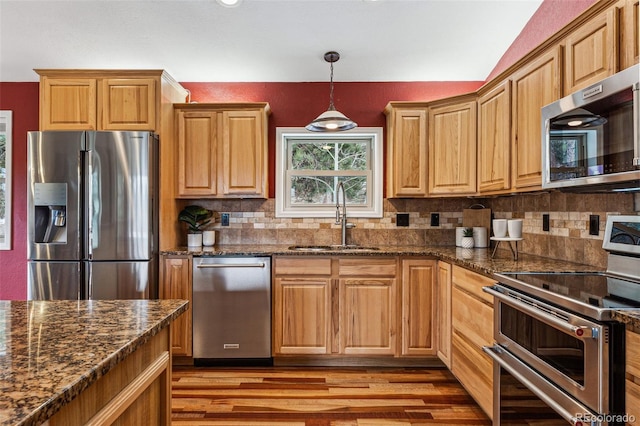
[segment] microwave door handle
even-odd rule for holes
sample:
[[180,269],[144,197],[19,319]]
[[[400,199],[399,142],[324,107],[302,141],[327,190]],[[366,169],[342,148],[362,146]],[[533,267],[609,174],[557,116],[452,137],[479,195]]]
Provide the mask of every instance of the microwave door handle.
[[494,297],[502,302],[530,315],[535,318],[539,319],[548,324],[568,334],[570,334],[579,339],[592,338],[598,338],[597,331],[591,327],[587,326],[577,326],[569,323],[557,317],[535,307],[505,295],[495,290],[491,287],[483,287],[483,291],[494,296]]
[[636,82],[633,87],[633,122],[635,142],[633,164],[636,168],[640,168],[640,83]]
[[585,424],[582,420],[578,419],[575,415],[566,410],[565,408],[543,391],[531,380],[517,368],[507,361],[503,359],[502,360],[503,350],[498,344],[490,347],[484,345],[482,349],[486,354],[502,368],[506,370],[510,374],[517,380],[523,384],[532,392],[572,425]]

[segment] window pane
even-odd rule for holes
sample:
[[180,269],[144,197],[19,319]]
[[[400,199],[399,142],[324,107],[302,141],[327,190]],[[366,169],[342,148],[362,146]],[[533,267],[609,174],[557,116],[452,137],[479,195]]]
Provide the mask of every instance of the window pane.
[[351,141],[347,142],[319,141],[309,141],[305,142],[297,142],[291,144],[291,170],[367,170],[369,166],[367,163],[367,151],[368,143]]
[[[332,176],[293,176],[291,186],[291,205],[297,204],[300,205],[312,204],[335,205],[337,195],[335,192],[338,182],[343,182],[346,194],[346,200],[348,205],[363,204],[367,204],[367,180],[366,176],[331,177]],[[342,196],[340,196],[340,202],[342,202]]]

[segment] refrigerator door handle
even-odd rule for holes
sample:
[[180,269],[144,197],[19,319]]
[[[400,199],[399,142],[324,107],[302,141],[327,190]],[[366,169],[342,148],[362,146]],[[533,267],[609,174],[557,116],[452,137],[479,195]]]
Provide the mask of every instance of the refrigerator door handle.
[[102,203],[101,184],[101,168],[100,159],[92,149],[84,153],[86,174],[87,178],[85,196],[85,208],[86,212],[85,217],[86,222],[85,226],[87,238],[86,259],[93,260],[93,249],[98,247],[100,242],[100,229],[102,209],[101,208]]

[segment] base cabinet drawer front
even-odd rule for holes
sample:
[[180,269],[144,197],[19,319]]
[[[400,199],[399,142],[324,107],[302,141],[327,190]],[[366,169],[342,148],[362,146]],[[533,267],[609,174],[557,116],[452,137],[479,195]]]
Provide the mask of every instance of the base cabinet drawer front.
[[275,257],[273,260],[274,275],[297,275],[301,276],[320,275],[331,275],[332,269],[332,261],[331,257],[318,257],[305,256],[301,257]]
[[462,333],[469,341],[479,347],[486,345],[491,345],[493,341],[493,307],[472,297],[467,293],[454,286],[452,289],[452,331]]
[[640,334],[630,331],[626,331],[626,390],[626,411],[629,416],[634,418],[636,423],[628,423],[635,424],[640,421]]
[[454,265],[452,269],[452,284],[464,290],[479,299],[483,300],[493,306],[493,297],[487,293],[483,292],[481,287],[496,285],[496,281],[492,279],[458,266]]
[[396,346],[396,313],[395,309],[396,299],[396,280],[385,278],[351,278],[339,280],[340,302],[339,324],[340,330],[340,353],[347,354],[394,355]]
[[483,410],[490,418],[493,418],[493,363],[489,357],[482,352],[482,349],[471,345],[466,341],[454,330],[452,337],[452,364],[451,371]]
[[395,277],[397,273],[397,262],[395,258],[384,258],[380,259],[372,258],[338,258],[338,272],[341,277],[348,276],[357,276],[361,277],[366,276],[375,276],[379,277],[386,276],[390,276]]
[[276,278],[274,282],[274,304],[273,308],[274,336],[273,348],[274,354],[325,354],[330,353],[331,301],[331,280],[327,278]]

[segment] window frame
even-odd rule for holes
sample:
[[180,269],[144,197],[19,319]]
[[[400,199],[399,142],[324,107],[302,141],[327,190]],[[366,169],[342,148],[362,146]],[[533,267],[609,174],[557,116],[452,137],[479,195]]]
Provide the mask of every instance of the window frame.
[[[367,176],[367,187],[371,186],[371,195],[367,206],[359,206],[347,204],[347,217],[378,218],[383,218],[383,129],[379,127],[363,127],[341,132],[322,133],[309,131],[304,128],[296,127],[277,127],[276,132],[276,161],[275,216],[286,218],[335,218],[336,212],[335,205],[327,205],[291,206],[290,197],[285,197],[290,164],[288,156],[290,141],[311,140],[361,139],[370,143],[370,150],[368,154],[369,169],[365,171],[356,171],[356,175]],[[343,171],[331,171],[332,176],[353,176],[353,172]]]

